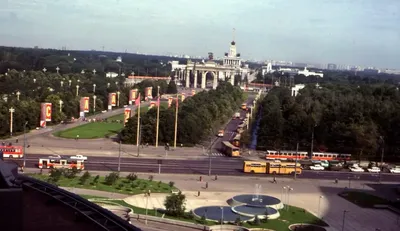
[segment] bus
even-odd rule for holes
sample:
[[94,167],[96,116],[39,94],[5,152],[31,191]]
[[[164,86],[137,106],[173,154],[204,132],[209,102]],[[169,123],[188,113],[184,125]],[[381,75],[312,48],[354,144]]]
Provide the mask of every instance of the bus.
[[232,143],[235,147],[240,147],[240,142],[241,136],[242,135],[238,134],[233,138]]
[[222,149],[223,153],[224,153],[229,156],[233,157],[237,157],[240,156],[240,151],[238,147],[233,146],[230,142],[226,141],[222,141],[222,147],[223,145]]
[[242,111],[243,110],[247,110],[247,104],[245,103],[244,102],[241,106]]
[[75,168],[79,170],[84,170],[84,162],[85,161],[81,160],[66,158],[59,158],[50,157],[46,158],[40,158],[39,160],[38,167],[41,169],[55,169],[62,168],[71,169]]
[[244,161],[243,170],[244,173],[253,173],[272,174],[276,175],[274,174],[284,175],[293,174],[296,172],[297,174],[301,174],[302,170],[301,168],[301,164],[297,163],[297,167],[296,168],[296,163],[286,162],[268,162],[248,161]]
[[22,158],[23,156],[23,147],[21,146],[4,145],[0,146],[0,151],[3,152],[3,157],[6,158]]

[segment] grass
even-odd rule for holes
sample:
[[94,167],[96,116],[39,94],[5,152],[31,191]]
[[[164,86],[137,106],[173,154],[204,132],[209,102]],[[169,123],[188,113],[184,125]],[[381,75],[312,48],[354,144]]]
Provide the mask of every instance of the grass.
[[374,208],[374,205],[387,205],[391,203],[387,200],[380,197],[369,194],[364,192],[354,191],[347,191],[340,193],[339,196],[363,208]]
[[289,206],[288,210],[285,209],[279,210],[281,216],[277,219],[269,220],[261,220],[261,224],[257,226],[252,222],[245,223],[244,226],[250,228],[263,228],[270,229],[278,231],[289,231],[289,225],[298,223],[311,224],[327,227],[329,225],[306,210],[293,206]]
[[[141,179],[137,179],[133,181],[129,181],[128,179],[122,177],[117,180],[115,184],[111,185],[105,184],[105,177],[100,176],[97,183],[94,183],[94,176],[92,176],[87,180],[85,184],[80,184],[79,180],[79,176],[72,178],[72,179],[62,176],[57,183],[58,186],[65,187],[79,188],[111,192],[124,194],[131,195],[144,193],[149,191],[150,189],[152,193],[171,193],[171,190],[176,190],[175,186],[171,188],[168,184],[158,181],[160,182]],[[44,174],[32,174],[30,176],[43,181],[48,181],[49,176]]]
[[[54,133],[55,136],[63,138],[74,139],[79,135],[79,139],[89,139],[106,138],[116,134],[122,130],[124,126],[123,127],[124,114],[120,114],[107,118],[107,122],[93,122],[85,124],[80,126],[65,130]],[[141,115],[148,113],[149,107],[147,106],[141,106]],[[160,102],[160,107],[167,108],[168,102]],[[119,120],[121,122],[111,122]]]

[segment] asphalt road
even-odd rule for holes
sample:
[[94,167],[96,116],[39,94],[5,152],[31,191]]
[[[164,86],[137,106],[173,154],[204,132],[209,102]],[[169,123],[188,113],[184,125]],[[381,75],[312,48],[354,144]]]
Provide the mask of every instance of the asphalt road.
[[[263,174],[246,174],[242,172],[243,164],[243,159],[239,158],[213,157],[208,159],[192,160],[154,159],[149,159],[121,158],[120,170],[123,172],[140,172],[153,173],[157,174],[160,170],[161,173],[189,174],[208,175],[210,161],[211,159],[211,175],[245,175],[261,177],[271,177],[271,175]],[[320,171],[316,171],[304,170],[302,174],[298,175],[298,178],[313,179],[336,179],[350,181],[354,180],[373,181],[377,182],[379,178],[379,174],[375,174],[366,172],[362,173],[344,172]],[[86,170],[97,171],[117,171],[118,167],[118,158],[112,157],[99,157],[91,156],[85,164]],[[46,155],[31,155],[26,159],[27,168],[35,168],[38,162],[39,157],[48,156]],[[382,181],[396,182],[400,182],[400,174],[382,173]],[[21,164],[21,160],[7,160]],[[161,164],[159,165],[159,160],[161,160]],[[291,177],[289,176],[281,176],[284,177]]]
[[[237,128],[241,121],[240,119],[231,119],[225,128],[224,132],[225,132],[223,137],[217,137],[213,144],[211,149],[211,153],[223,153],[221,152],[222,146],[222,141],[230,141],[236,136],[237,132],[236,133]],[[246,99],[246,104],[252,104],[256,96],[256,94],[249,94],[249,96],[247,100]],[[240,112],[241,118],[245,118],[246,116],[246,112],[239,108],[237,111]]]

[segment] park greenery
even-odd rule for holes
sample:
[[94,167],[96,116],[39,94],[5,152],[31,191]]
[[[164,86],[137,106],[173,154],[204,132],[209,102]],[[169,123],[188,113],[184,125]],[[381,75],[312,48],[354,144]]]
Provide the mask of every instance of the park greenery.
[[158,193],[169,193],[173,190],[176,190],[172,181],[167,184],[160,181],[154,181],[152,175],[149,176],[147,180],[138,178],[133,172],[125,177],[121,177],[118,172],[112,172],[105,176],[96,175],[96,176],[91,175],[90,172],[86,171],[82,173],[78,170],[74,169],[52,169],[49,174],[31,174],[30,176],[43,181],[63,187],[80,188],[119,193],[126,194],[138,194],[151,192]]
[[311,138],[314,132],[313,151],[323,151],[353,154],[355,158],[359,158],[380,156],[383,147],[385,152],[385,158],[392,156],[399,155],[400,145],[398,141],[400,137],[399,129],[400,113],[400,94],[397,87],[389,84],[377,84],[373,85],[367,84],[331,84],[327,83],[317,87],[313,84],[302,89],[297,97],[292,97],[289,89],[280,87],[273,88],[264,99],[260,107],[262,115],[258,132],[257,143],[258,149],[295,150],[298,141],[302,150],[310,151],[311,145]]
[[[186,99],[182,102],[178,102],[178,115],[177,144],[194,145],[211,134],[215,134],[217,129],[230,118],[239,107],[244,100],[244,96],[241,90],[237,87],[233,87],[230,83],[224,82],[220,82],[216,90],[204,91],[198,93],[193,96]],[[160,109],[159,134],[159,142],[172,144],[174,140],[176,101],[170,108]],[[152,108],[146,115],[141,117],[141,139],[142,143],[155,144],[156,125],[157,111]],[[137,114],[130,119],[121,133],[122,141],[125,143],[135,144],[137,140]]]

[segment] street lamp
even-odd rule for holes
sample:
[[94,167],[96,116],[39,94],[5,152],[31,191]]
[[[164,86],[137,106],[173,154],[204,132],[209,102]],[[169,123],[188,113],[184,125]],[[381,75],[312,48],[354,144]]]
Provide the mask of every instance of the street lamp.
[[42,69],[44,73],[48,70],[45,68]]
[[382,147],[381,154],[380,172],[379,173],[379,183],[381,183],[382,177],[383,165],[384,151],[384,147],[385,143],[384,138],[383,136],[380,136],[381,143]]
[[287,211],[289,211],[289,206],[290,196],[290,192],[293,191],[293,187],[292,189],[289,185],[287,191]]
[[78,96],[79,92],[79,85],[76,85],[76,96]]
[[219,207],[221,208],[221,231],[222,229],[223,221],[224,219],[223,214],[224,216],[223,210],[223,206]]
[[[156,142],[155,144],[156,148],[158,147],[158,143],[159,129],[159,123],[160,105],[158,105],[157,106],[157,114],[156,129]],[[157,86],[157,100],[158,104],[159,104],[160,100],[159,98],[160,96],[160,86]]]
[[345,223],[346,213],[350,212],[346,210],[344,210],[343,213],[342,227],[342,231],[344,231],[345,227]]
[[96,74],[96,70],[95,69],[92,71],[94,75]]
[[81,74],[85,74],[85,71],[83,70],[82,69]]
[[24,125],[24,142],[23,146],[24,144],[23,149],[23,165],[22,170],[23,172],[26,164],[26,127],[28,123],[28,121],[26,121]]
[[18,102],[20,99],[20,93],[21,95],[20,91],[18,91],[16,92],[17,98]]
[[96,85],[97,84],[93,84],[93,93],[95,93]]
[[69,87],[71,87],[72,80],[68,80],[69,84]]
[[14,135],[13,134],[13,114],[15,111],[15,110],[12,106],[9,110],[10,114],[10,136]]
[[286,191],[287,187],[285,185],[283,188],[282,186],[281,197],[281,201],[284,207],[285,207],[285,201],[284,203],[285,199],[284,201],[285,197],[284,199],[284,194]]
[[117,96],[118,98],[117,103],[117,107],[119,107],[120,101],[120,91],[117,91]]
[[59,103],[59,110],[61,114],[62,111],[62,106],[63,102],[60,98]]
[[60,86],[63,87],[64,82],[61,80],[60,82]]
[[107,88],[111,87],[110,86],[110,83],[107,83]]
[[320,210],[321,200],[321,199],[325,197],[321,196],[323,195],[319,196],[318,210],[317,215],[321,218]]
[[33,82],[36,83],[36,78],[35,79],[34,77]]
[[95,95],[93,95],[93,113],[95,113],[96,109],[96,100],[97,96]]
[[60,67],[59,69],[58,65],[56,68],[57,74],[59,74]]

